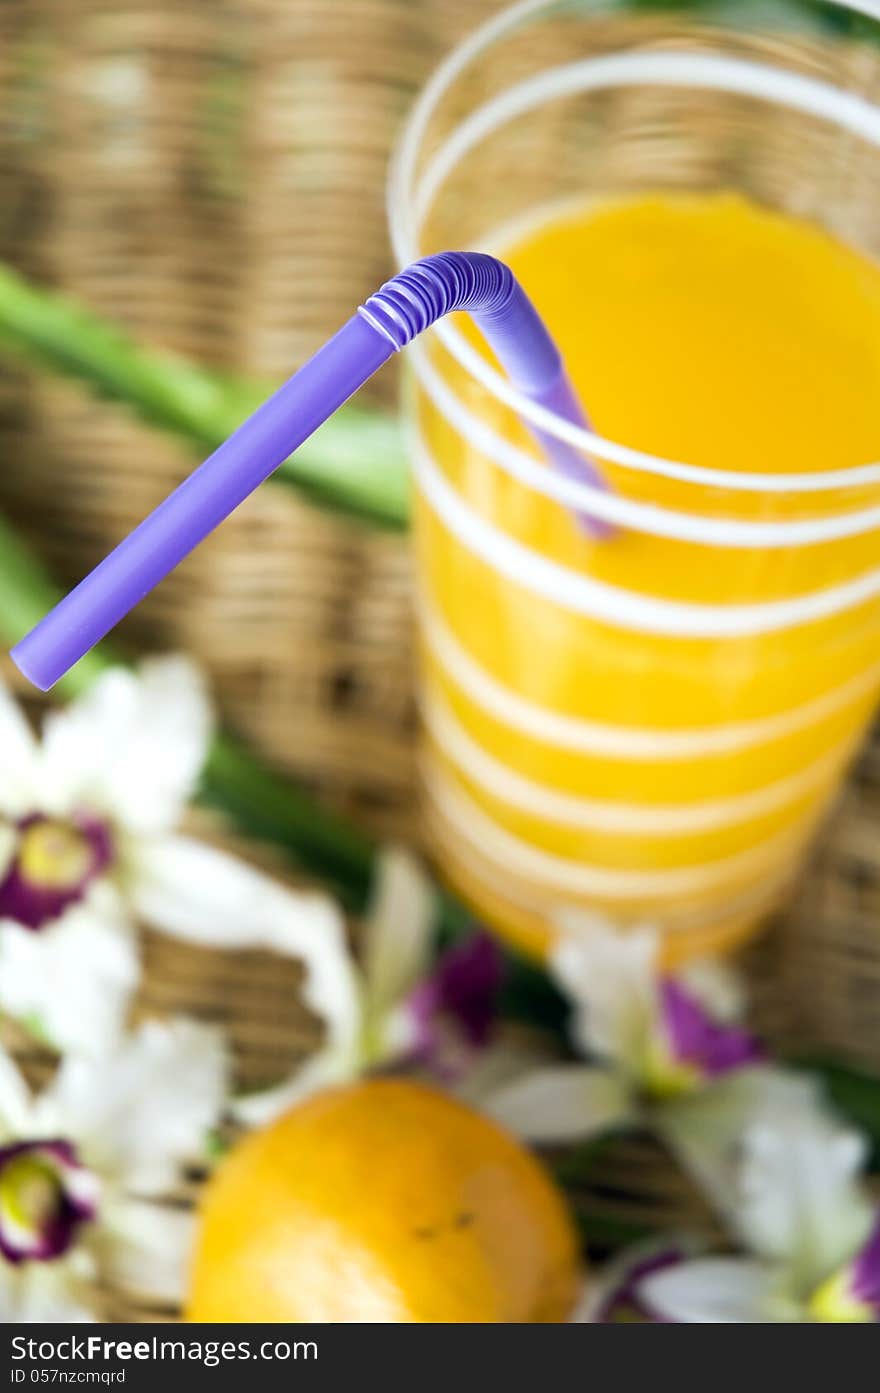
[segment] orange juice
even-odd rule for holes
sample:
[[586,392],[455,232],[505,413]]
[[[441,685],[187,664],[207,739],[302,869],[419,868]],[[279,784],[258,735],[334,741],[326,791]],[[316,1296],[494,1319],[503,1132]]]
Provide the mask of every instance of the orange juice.
[[[636,506],[633,525],[616,525],[609,536],[592,536],[574,510],[532,484],[535,470],[550,470],[517,414],[483,389],[439,342],[423,356],[416,414],[426,789],[435,853],[457,887],[495,928],[537,952],[578,912],[597,913],[622,926],[648,920],[663,928],[671,958],[728,946],[745,936],[784,892],[873,708],[880,670],[878,486],[869,471],[840,476],[880,458],[880,267],[814,225],[758,207],[737,194],[661,194],[564,207],[491,247],[509,261],[555,335],[596,434],[642,455],[592,453],[613,496]],[[509,468],[510,457],[530,463],[532,478]]]

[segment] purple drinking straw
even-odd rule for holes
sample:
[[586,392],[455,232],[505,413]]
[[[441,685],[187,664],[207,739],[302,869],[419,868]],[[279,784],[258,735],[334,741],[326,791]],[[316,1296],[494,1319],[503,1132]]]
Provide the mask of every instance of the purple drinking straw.
[[[349,321],[124,540],[20,642],[10,655],[24,676],[43,691],[48,690],[101,639],[395,353],[446,314],[463,309],[470,312],[516,388],[529,399],[582,426],[587,425],[556,346],[534,307],[506,264],[484,253],[445,252],[422,259],[392,278],[364,303]],[[534,427],[533,432],[553,466],[575,479],[601,484],[597,471],[571,446]],[[594,520],[579,519],[597,534],[606,530]]]

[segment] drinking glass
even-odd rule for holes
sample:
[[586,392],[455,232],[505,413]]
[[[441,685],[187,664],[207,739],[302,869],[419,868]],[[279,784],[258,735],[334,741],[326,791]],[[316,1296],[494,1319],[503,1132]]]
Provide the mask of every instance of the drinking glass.
[[[736,466],[668,458],[574,425],[519,398],[462,322],[449,319],[409,349],[405,412],[414,470],[424,805],[429,839],[440,870],[483,920],[529,952],[543,953],[556,936],[600,918],[623,929],[644,921],[658,926],[670,961],[729,947],[748,936],[785,895],[874,710],[880,676],[880,463],[833,457],[819,471],[779,471],[770,437]],[[389,181],[391,228],[399,264],[448,247],[494,249],[570,204],[649,193],[701,194],[730,190],[762,207],[816,224],[864,256],[880,253],[880,27],[868,3],[617,3],[526,0],[492,19],[451,55],[427,86],[404,131]],[[549,469],[523,419],[578,448],[605,476],[605,490]]]

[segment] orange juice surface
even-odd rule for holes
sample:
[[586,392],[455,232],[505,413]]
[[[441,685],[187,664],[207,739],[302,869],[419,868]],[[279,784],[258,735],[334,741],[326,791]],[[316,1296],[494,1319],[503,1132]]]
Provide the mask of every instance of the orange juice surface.
[[[647,455],[713,473],[633,467],[627,456],[597,461],[612,493],[643,508],[635,522],[597,538],[566,508],[509,467],[510,451],[541,477],[548,469],[530,432],[435,340],[422,363],[417,401],[418,535],[422,617],[426,787],[435,853],[452,880],[488,922],[530,949],[543,949],[560,924],[576,925],[580,912],[596,912],[622,926],[647,919],[664,929],[670,958],[728,945],[741,938],[780,897],[873,708],[880,669],[880,607],[870,580],[880,554],[877,525],[848,519],[880,504],[880,489],[869,476],[846,487],[809,488],[810,478],[880,460],[880,268],[817,227],[752,205],[738,196],[665,194],[570,207],[493,248],[511,264],[554,334],[596,433]],[[726,487],[728,477],[775,475],[774,489]],[[719,520],[735,528],[722,545],[711,529]],[[467,323],[461,326],[471,344],[485,348]]]

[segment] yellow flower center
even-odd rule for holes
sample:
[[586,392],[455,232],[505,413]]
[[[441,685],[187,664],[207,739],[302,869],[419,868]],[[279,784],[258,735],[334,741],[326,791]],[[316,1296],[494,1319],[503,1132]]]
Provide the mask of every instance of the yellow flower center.
[[36,822],[21,832],[18,849],[18,863],[21,874],[31,884],[54,890],[73,888],[82,882],[91,869],[94,857],[93,849],[86,835],[70,822],[49,819]]
[[4,1166],[0,1180],[0,1208],[17,1224],[30,1231],[41,1229],[54,1218],[60,1206],[61,1192],[57,1172],[46,1160],[38,1156],[24,1154]]
[[695,1091],[702,1083],[701,1075],[694,1066],[674,1059],[667,1048],[659,1042],[652,1041],[643,1060],[642,1088],[649,1098],[659,1101],[666,1101]]
[[846,1269],[843,1269],[829,1278],[817,1288],[809,1302],[809,1311],[813,1320],[820,1322],[843,1323],[872,1323],[877,1317],[867,1304],[858,1300],[851,1292]]

